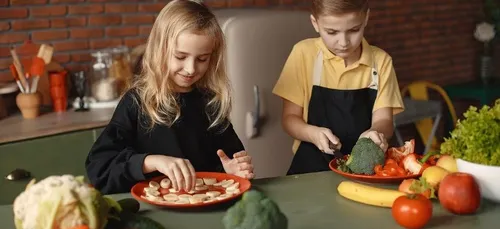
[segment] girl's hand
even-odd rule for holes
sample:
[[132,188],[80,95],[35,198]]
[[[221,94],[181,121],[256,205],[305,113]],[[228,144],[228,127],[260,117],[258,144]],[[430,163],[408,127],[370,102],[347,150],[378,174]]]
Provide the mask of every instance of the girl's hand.
[[146,167],[142,170],[151,171],[158,171],[166,176],[172,181],[172,185],[175,190],[180,190],[182,189],[187,192],[193,190],[195,185],[196,175],[195,170],[191,163],[186,159],[173,157],[162,155],[149,155],[145,158],[144,167]]
[[311,141],[312,139],[311,143],[315,144],[318,149],[323,152],[329,154],[333,154],[335,150],[340,150],[342,146],[338,137],[333,134],[330,129],[322,127],[312,126],[313,128],[310,129],[310,134],[309,134]]
[[247,179],[251,179],[255,177],[253,170],[253,166],[251,162],[251,158],[246,151],[241,151],[233,155],[233,159],[231,159],[225,154],[223,150],[218,150],[217,153],[222,163],[224,169],[226,173],[242,177]]
[[369,138],[376,144],[377,144],[385,153],[388,147],[387,139],[385,137],[383,133],[380,133],[374,130],[370,130],[370,129],[361,134],[360,137],[360,138],[364,137]]

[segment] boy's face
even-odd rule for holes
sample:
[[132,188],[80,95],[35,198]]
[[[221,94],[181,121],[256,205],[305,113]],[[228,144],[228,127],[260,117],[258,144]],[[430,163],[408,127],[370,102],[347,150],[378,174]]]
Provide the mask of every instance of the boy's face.
[[368,11],[366,14],[360,13],[349,13],[338,15],[322,15],[317,18],[311,15],[311,20],[315,29],[320,35],[327,48],[334,54],[344,59],[350,57],[353,53],[357,53],[357,50],[362,41],[365,27],[368,19]]
[[207,35],[194,33],[192,32],[186,31],[179,34],[176,42],[176,46],[173,52],[169,62],[170,76],[172,81],[173,81],[176,92],[186,92],[191,91],[193,84],[195,83],[204,76],[209,66],[210,60],[215,44],[213,38]]

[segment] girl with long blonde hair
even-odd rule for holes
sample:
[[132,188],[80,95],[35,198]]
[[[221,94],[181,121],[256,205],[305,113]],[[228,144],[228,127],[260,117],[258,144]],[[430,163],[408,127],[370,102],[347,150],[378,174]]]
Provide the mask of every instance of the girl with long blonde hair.
[[119,103],[110,122],[94,144],[85,163],[89,178],[92,184],[103,193],[111,193],[128,192],[135,183],[160,174],[167,176],[175,189],[189,191],[195,187],[195,171],[205,171],[224,172],[250,179],[254,177],[250,156],[246,152],[229,119],[231,107],[231,95],[230,84],[225,70],[225,46],[223,33],[213,13],[204,4],[188,0],[175,0],[168,3],[159,14],[152,28],[142,60],[141,73]]

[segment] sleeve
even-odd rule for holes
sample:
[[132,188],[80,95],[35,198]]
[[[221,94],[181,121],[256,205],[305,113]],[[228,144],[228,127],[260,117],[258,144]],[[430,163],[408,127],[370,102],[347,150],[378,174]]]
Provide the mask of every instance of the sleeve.
[[[232,159],[234,154],[245,149],[241,141],[235,131],[232,124],[230,122],[229,125],[221,134],[217,136],[217,140],[216,141],[218,145],[218,148],[222,149],[226,154],[228,157]],[[224,172],[224,170],[222,164],[219,159],[216,169],[219,172]]]
[[393,65],[392,58],[388,55],[386,55],[382,62],[381,66],[379,70],[379,84],[377,97],[374,106],[373,111],[383,108],[389,107],[393,108],[393,114],[401,113],[404,109],[404,106],[398,83]]
[[92,185],[104,194],[129,192],[131,187],[137,182],[145,179],[142,169],[144,160],[147,154],[138,152],[134,149],[133,141],[135,141],[138,112],[138,106],[135,101],[132,94],[128,92],[123,97],[115,109],[114,113],[109,123],[105,128],[92,147],[87,157],[85,164],[87,174]]
[[273,90],[274,94],[292,102],[302,107],[304,106],[304,102],[306,93],[306,83],[304,75],[305,73],[303,55],[301,50],[295,45],[285,63],[279,78]]

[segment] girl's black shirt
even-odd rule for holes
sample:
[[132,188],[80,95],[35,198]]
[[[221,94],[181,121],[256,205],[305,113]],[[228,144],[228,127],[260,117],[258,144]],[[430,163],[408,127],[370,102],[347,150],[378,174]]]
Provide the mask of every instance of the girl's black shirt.
[[157,171],[146,175],[142,171],[145,157],[152,154],[163,155],[188,159],[192,164],[196,171],[225,172],[216,151],[221,148],[230,158],[235,153],[245,149],[230,123],[225,130],[218,128],[208,130],[209,120],[205,111],[207,100],[202,92],[195,89],[190,92],[178,94],[178,99],[181,109],[181,117],[170,127],[163,125],[155,125],[152,129],[148,129],[148,120],[141,110],[137,94],[131,90],[124,94],[116,108],[110,121],[92,147],[86,160],[85,165],[88,177],[92,185],[104,194],[129,192],[132,186],[138,182],[161,174]]

